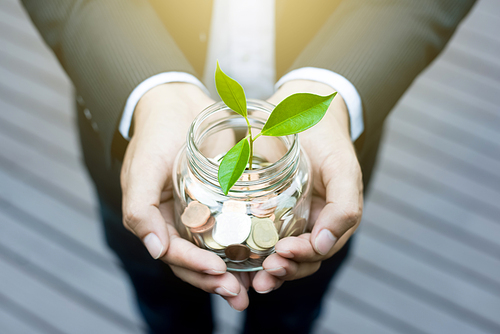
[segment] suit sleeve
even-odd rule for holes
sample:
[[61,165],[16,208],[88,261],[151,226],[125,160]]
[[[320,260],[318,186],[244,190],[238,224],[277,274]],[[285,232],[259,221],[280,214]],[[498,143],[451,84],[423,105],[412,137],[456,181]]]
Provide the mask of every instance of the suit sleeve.
[[127,99],[133,89],[145,79],[162,72],[179,71],[195,74],[194,70],[175,43],[147,0],[23,0],[24,6],[46,42],[51,48],[74,84],[78,94],[82,97],[94,120],[97,124],[99,135],[107,152],[111,152],[112,140]]
[[370,148],[370,141],[375,133],[379,132],[388,113],[416,77],[439,53],[444,47],[459,23],[474,4],[474,0],[344,0],[327,21],[307,47],[302,52],[289,70],[310,66],[328,69],[345,77],[355,86],[361,96],[365,128],[363,149]]

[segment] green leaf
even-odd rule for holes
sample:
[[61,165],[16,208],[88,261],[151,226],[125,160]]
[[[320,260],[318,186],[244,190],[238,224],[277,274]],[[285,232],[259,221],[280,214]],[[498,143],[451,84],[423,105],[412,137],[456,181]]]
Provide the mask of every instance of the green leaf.
[[260,134],[267,136],[282,136],[299,133],[308,129],[318,123],[324,116],[330,104],[337,93],[326,96],[321,96],[308,93],[299,93],[291,95],[278,104],[272,112],[262,130]]
[[250,156],[250,148],[249,143],[246,137],[240,141],[232,148],[227,152],[219,166],[218,175],[218,179],[221,187],[225,195],[227,195],[230,189],[237,181],[241,176],[245,170]]
[[246,118],[247,116],[247,110],[246,99],[244,91],[241,85],[236,81],[228,76],[221,70],[218,61],[215,76],[216,89],[223,102],[230,108],[237,113]]

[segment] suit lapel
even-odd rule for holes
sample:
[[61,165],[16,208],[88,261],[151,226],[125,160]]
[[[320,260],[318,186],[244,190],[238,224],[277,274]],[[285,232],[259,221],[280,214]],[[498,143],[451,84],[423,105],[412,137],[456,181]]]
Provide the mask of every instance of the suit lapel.
[[213,0],[149,0],[167,29],[188,60],[200,76],[203,75],[210,25],[210,20],[212,12]]
[[301,52],[313,38],[339,4],[341,0],[276,0],[276,78],[278,79],[286,73]]

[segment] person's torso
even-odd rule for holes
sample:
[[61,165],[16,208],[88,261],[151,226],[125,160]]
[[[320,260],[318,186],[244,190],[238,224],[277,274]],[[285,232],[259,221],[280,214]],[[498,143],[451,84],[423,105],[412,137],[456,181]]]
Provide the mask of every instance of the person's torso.
[[[281,77],[311,40],[340,2],[339,0],[276,0],[275,7],[275,36],[276,78]],[[213,1],[209,0],[150,0],[158,15],[182,51],[200,76],[204,73],[205,62],[209,40]]]

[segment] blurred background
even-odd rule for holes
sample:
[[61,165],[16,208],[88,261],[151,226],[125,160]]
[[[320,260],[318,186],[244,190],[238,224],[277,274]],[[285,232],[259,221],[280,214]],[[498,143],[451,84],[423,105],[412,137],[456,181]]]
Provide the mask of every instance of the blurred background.
[[[391,114],[383,147],[352,257],[338,278],[336,287],[328,294],[324,313],[317,326],[316,333],[500,333],[500,0],[479,0],[442,54],[416,81]],[[81,160],[75,125],[74,103],[71,83],[41,39],[17,0],[1,0],[0,5],[0,333],[143,333],[144,329],[133,303],[129,283],[104,243],[92,187]],[[218,333],[235,333],[241,317],[220,299],[214,297],[217,307]]]

